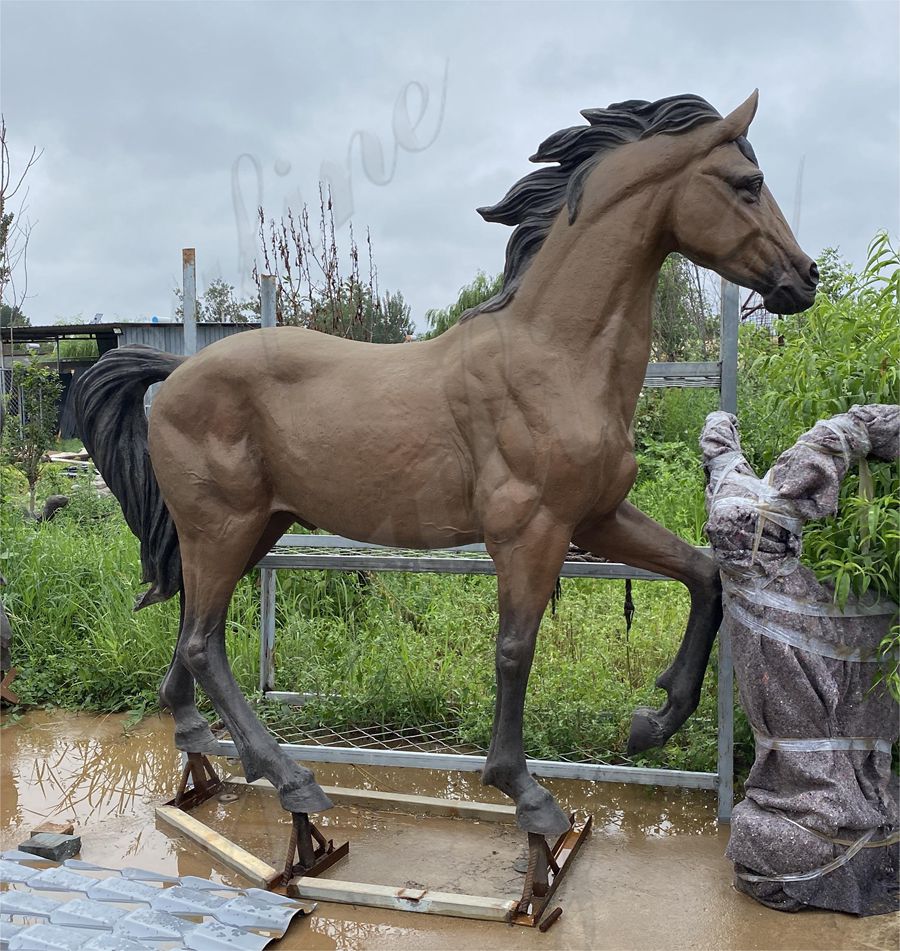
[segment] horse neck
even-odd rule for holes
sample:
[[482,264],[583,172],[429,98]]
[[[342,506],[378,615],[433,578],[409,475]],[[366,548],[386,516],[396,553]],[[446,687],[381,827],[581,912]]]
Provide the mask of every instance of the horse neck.
[[638,375],[641,382],[649,355],[653,299],[662,262],[667,254],[660,202],[656,201],[656,190],[651,186],[613,204],[591,221],[579,218],[570,226],[563,211],[528,270],[513,302],[519,318],[528,324],[531,338],[543,341],[556,358],[575,365],[604,366],[613,377]]

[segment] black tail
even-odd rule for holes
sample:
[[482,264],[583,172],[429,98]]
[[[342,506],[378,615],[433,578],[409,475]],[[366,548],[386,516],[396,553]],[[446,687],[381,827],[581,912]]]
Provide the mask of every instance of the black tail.
[[135,610],[168,599],[180,590],[182,583],[180,552],[175,525],[162,497],[149,457],[147,419],[144,408],[144,396],[149,385],[167,378],[185,359],[141,344],[109,351],[77,379],[74,391],[74,405],[78,430],[86,448],[109,488],[121,505],[127,523],[141,543],[142,580],[152,585],[136,603]]

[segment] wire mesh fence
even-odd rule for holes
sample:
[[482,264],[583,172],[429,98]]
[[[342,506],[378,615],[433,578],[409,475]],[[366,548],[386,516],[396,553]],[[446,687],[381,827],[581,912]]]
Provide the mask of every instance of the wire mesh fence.
[[[487,748],[465,738],[463,729],[457,724],[434,722],[414,724],[380,723],[343,725],[310,725],[298,717],[291,717],[290,711],[279,714],[277,721],[267,723],[267,727],[279,743],[294,746],[346,747],[358,750],[377,750],[407,752],[486,756]],[[605,765],[628,765],[631,761],[625,756],[610,756],[609,752],[585,746],[563,752],[554,756],[559,762]],[[526,743],[526,756],[531,759],[540,759],[540,751],[528,748]],[[230,740],[230,736],[225,729],[216,731],[217,740]]]

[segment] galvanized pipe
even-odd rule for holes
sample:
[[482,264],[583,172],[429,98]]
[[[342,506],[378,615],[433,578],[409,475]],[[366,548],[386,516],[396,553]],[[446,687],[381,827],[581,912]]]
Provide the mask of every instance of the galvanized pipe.
[[276,326],[276,278],[272,275],[262,275],[260,279],[260,292],[261,326],[263,328]]
[[183,347],[185,355],[191,355],[197,352],[197,308],[195,249],[186,247],[182,252],[183,262]]

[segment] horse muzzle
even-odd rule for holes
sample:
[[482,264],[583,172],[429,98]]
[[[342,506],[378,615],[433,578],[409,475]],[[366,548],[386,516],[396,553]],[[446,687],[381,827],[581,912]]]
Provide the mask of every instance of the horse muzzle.
[[803,273],[798,272],[795,277],[781,280],[763,298],[766,309],[771,313],[784,315],[798,313],[808,309],[814,302],[819,279],[818,268],[814,261],[810,261]]

